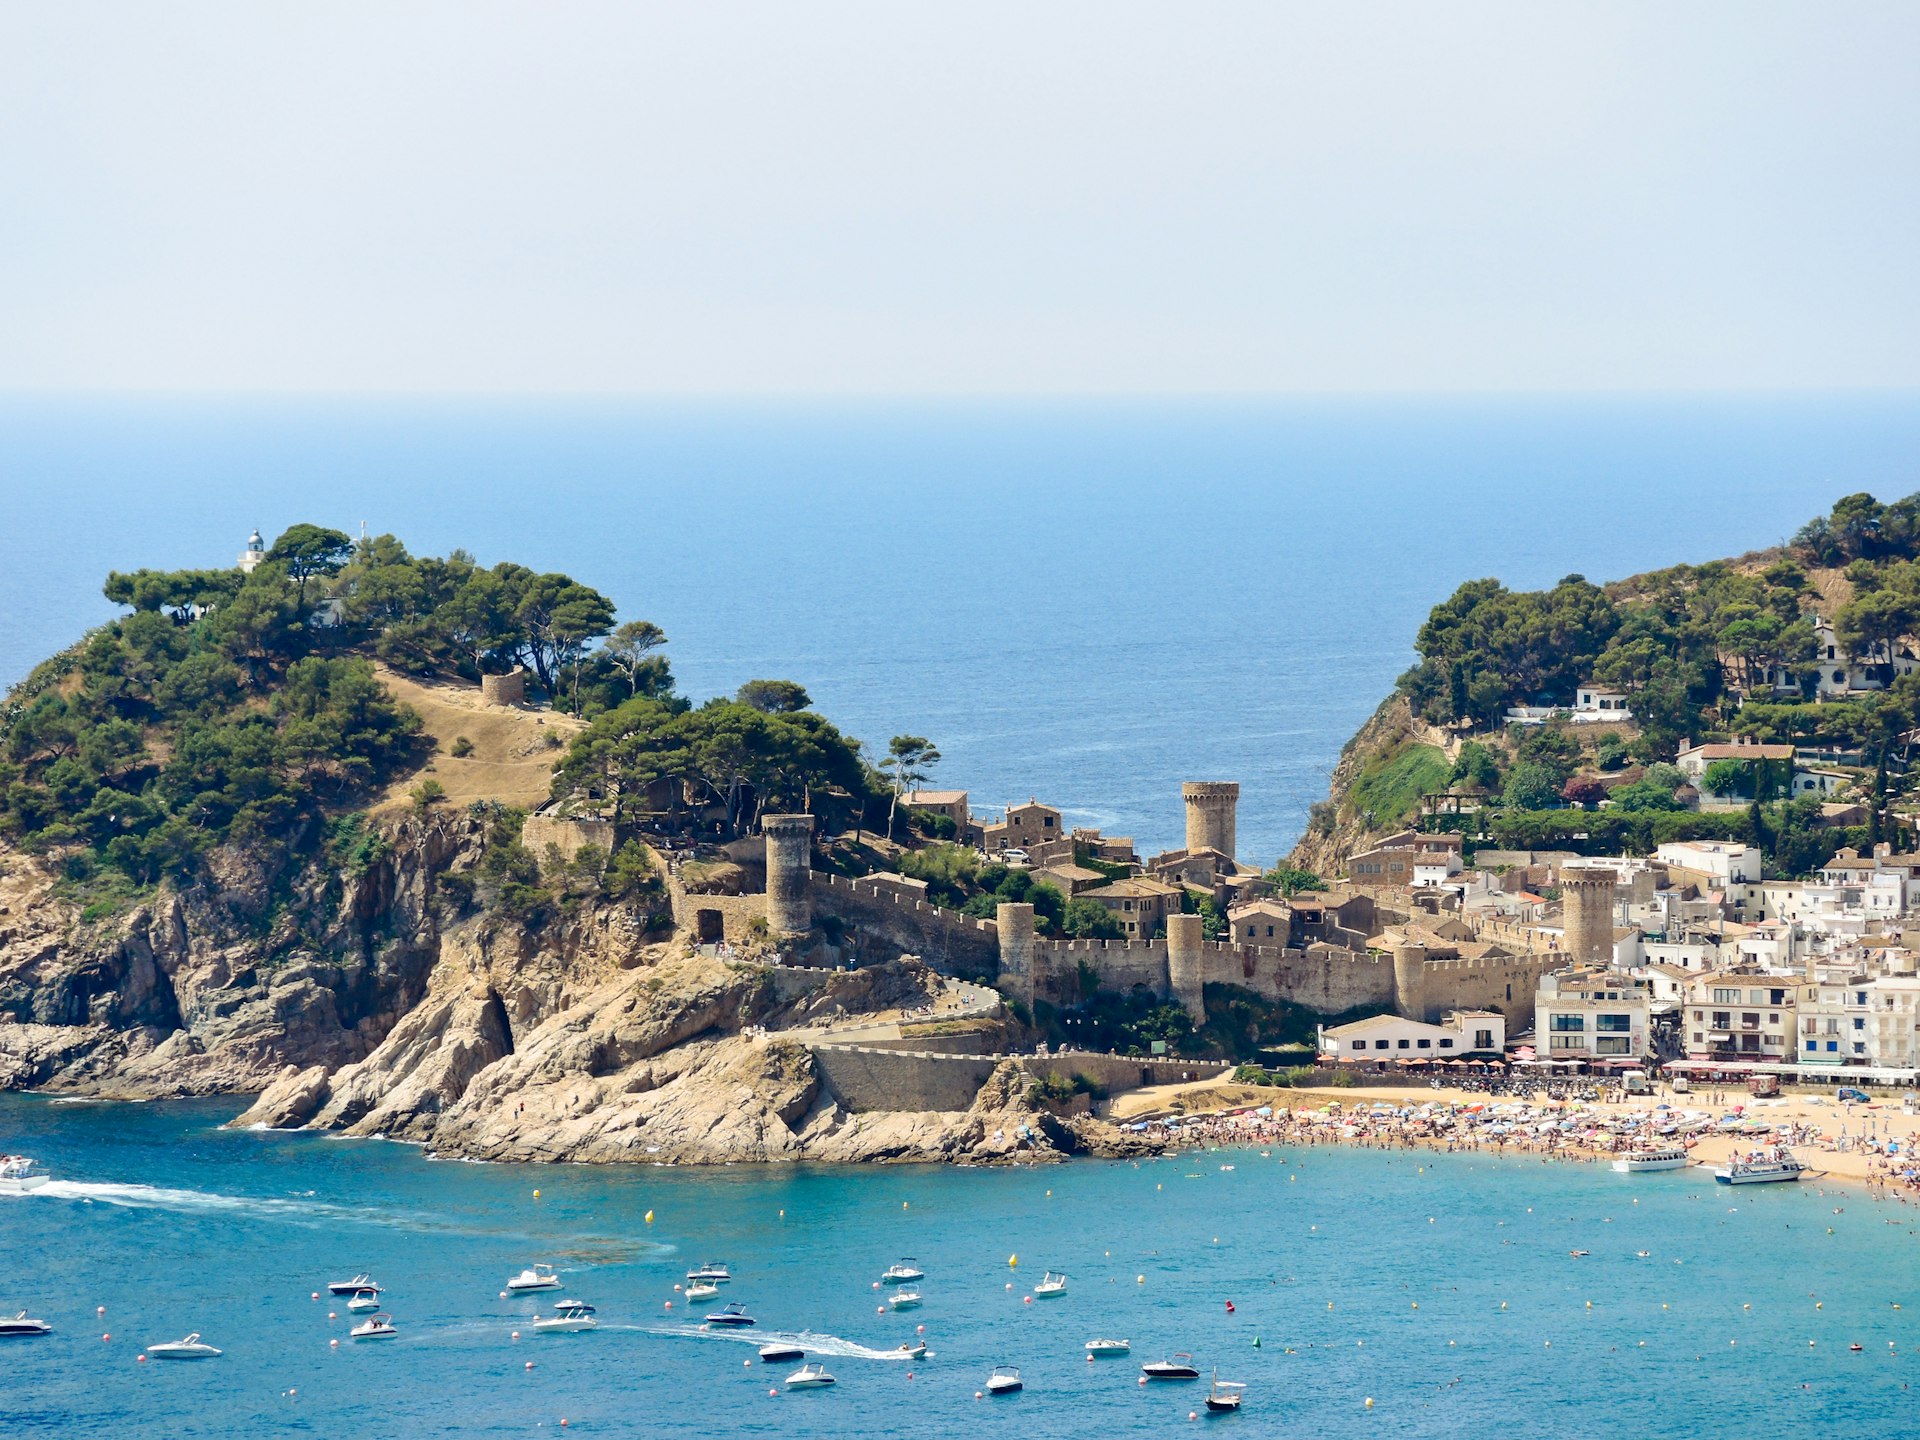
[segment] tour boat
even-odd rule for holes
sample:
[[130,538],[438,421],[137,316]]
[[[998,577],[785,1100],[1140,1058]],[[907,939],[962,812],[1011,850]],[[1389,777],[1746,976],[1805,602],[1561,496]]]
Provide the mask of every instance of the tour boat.
[[350,1295],[363,1291],[372,1291],[377,1294],[380,1288],[368,1274],[359,1274],[349,1280],[330,1282],[327,1288],[331,1295]]
[[824,1388],[836,1384],[835,1377],[828,1373],[824,1365],[818,1362],[809,1362],[787,1377],[785,1383],[789,1389],[813,1388]]
[[379,1293],[377,1289],[366,1289],[355,1292],[347,1302],[347,1308],[354,1312],[363,1312],[376,1311],[380,1308]]
[[1108,1358],[1123,1357],[1130,1354],[1130,1342],[1125,1339],[1096,1339],[1086,1342],[1085,1349],[1088,1356],[1096,1358]]
[[35,1161],[26,1155],[0,1155],[0,1194],[24,1194],[47,1184],[51,1178],[46,1174],[33,1172]]
[[1215,1412],[1234,1412],[1240,1410],[1245,1384],[1219,1381],[1216,1368],[1206,1401],[1207,1410]]
[[1142,1366],[1142,1375],[1149,1380],[1159,1381],[1184,1380],[1198,1380],[1200,1371],[1192,1364],[1192,1355],[1187,1352],[1176,1352],[1168,1361],[1150,1362]]
[[1637,1148],[1614,1158],[1610,1168],[1619,1173],[1633,1173],[1685,1168],[1689,1163],[1688,1151],[1679,1146]]
[[536,1333],[572,1333],[592,1330],[597,1327],[594,1307],[577,1301],[562,1301],[554,1307],[554,1313],[549,1317],[543,1318],[536,1314],[533,1321],[533,1327]]
[[1004,1365],[995,1367],[986,1383],[985,1389],[988,1394],[1001,1394],[1014,1393],[1023,1390],[1024,1384],[1018,1367]]
[[720,1292],[719,1286],[711,1282],[699,1281],[692,1281],[686,1286],[685,1295],[688,1300],[699,1300],[715,1298]]
[[754,1319],[746,1314],[744,1305],[739,1302],[730,1302],[721,1311],[705,1316],[707,1324],[731,1327],[750,1327],[757,1323]]
[[911,1257],[905,1257],[885,1270],[881,1278],[883,1284],[894,1285],[917,1281],[924,1278],[924,1272]]
[[534,1264],[506,1282],[509,1291],[532,1291],[559,1288],[561,1283],[552,1266],[544,1264]]
[[1784,1147],[1774,1147],[1744,1156],[1735,1156],[1726,1167],[1715,1168],[1716,1182],[1730,1185],[1797,1181],[1810,1167],[1797,1159]]
[[52,1327],[46,1322],[30,1318],[25,1311],[21,1311],[13,1318],[0,1318],[0,1337],[18,1337],[43,1335],[51,1333]]
[[806,1352],[802,1347],[784,1342],[774,1342],[760,1347],[759,1354],[763,1362],[778,1362],[804,1359]]
[[916,1290],[905,1289],[896,1291],[888,1297],[888,1305],[895,1310],[917,1308],[922,1304],[922,1295]]
[[223,1354],[221,1350],[202,1342],[199,1333],[195,1332],[178,1341],[146,1346],[146,1354],[152,1358],[169,1359],[200,1359],[217,1357]]
[[688,1271],[686,1278],[689,1282],[707,1282],[715,1284],[729,1283],[732,1278],[728,1266],[721,1262],[706,1262],[695,1269]]
[[355,1341],[394,1338],[398,1335],[390,1315],[382,1313],[373,1316],[350,1330],[350,1338]]
[[1033,1294],[1037,1298],[1052,1298],[1065,1295],[1067,1286],[1067,1275],[1063,1273],[1057,1276],[1049,1270],[1045,1274],[1041,1282],[1036,1283]]

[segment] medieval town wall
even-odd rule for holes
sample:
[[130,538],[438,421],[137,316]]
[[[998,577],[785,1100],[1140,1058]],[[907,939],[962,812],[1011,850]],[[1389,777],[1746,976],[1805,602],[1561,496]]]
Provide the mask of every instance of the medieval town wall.
[[850,931],[844,946],[863,960],[896,958],[901,953],[914,953],[933,969],[945,974],[992,981],[999,971],[998,932],[991,922],[974,919],[923,901],[910,900],[878,885],[813,871],[811,891],[815,910],[839,919]]

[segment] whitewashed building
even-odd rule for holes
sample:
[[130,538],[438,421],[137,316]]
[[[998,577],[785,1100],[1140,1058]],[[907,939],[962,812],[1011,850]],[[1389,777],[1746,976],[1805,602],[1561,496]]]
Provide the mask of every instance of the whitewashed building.
[[1321,1026],[1319,1033],[1320,1054],[1330,1060],[1381,1063],[1412,1059],[1435,1060],[1502,1053],[1505,1042],[1505,1019],[1499,1012],[1457,1011],[1448,1013],[1438,1025],[1391,1015],[1377,1016],[1334,1027]]
[[1570,1060],[1635,1059],[1650,1055],[1650,988],[1643,978],[1612,969],[1576,968],[1543,975],[1538,983],[1535,998],[1536,1051],[1542,1059]]

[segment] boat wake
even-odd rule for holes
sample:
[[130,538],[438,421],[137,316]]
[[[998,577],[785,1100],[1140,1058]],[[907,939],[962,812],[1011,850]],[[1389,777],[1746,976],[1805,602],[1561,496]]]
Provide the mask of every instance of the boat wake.
[[248,1197],[155,1186],[142,1183],[88,1182],[55,1179],[27,1193],[27,1198],[44,1198],[105,1204],[132,1209],[154,1209],[190,1213],[241,1215],[308,1223],[348,1221],[357,1223],[411,1227],[416,1221],[402,1215],[360,1210],[312,1200],[269,1197]]
[[844,1338],[807,1331],[791,1332],[766,1329],[704,1328],[692,1324],[680,1325],[641,1327],[645,1333],[676,1338],[719,1341],[753,1345],[756,1349],[769,1343],[777,1342],[803,1348],[808,1354],[882,1361],[907,1360],[907,1353],[897,1349],[875,1349]]

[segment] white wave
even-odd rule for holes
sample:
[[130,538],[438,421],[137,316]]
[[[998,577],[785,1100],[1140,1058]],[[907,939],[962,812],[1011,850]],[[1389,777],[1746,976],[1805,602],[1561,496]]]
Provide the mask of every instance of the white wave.
[[201,1191],[154,1186],[142,1183],[88,1182],[55,1179],[29,1192],[27,1196],[107,1204],[125,1208],[243,1215],[292,1220],[342,1220],[389,1225],[407,1223],[406,1218],[303,1199],[233,1196]]
[[899,1361],[910,1357],[898,1348],[876,1349],[840,1337],[807,1331],[792,1332],[754,1328],[721,1327],[713,1328],[687,1324],[683,1325],[619,1327],[637,1329],[645,1333],[676,1338],[723,1341],[761,1346],[774,1342],[796,1346],[812,1354],[883,1361]]

